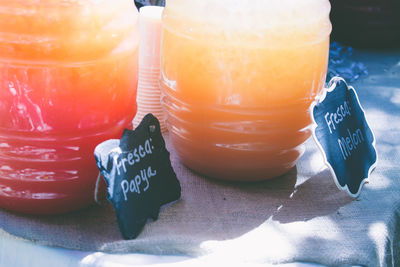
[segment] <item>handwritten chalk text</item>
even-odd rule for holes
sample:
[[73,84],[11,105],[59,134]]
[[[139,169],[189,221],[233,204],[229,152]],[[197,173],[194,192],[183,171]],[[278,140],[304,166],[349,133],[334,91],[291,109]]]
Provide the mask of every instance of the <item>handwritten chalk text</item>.
[[[124,200],[127,201],[128,199],[128,193],[132,193],[141,194],[141,193],[146,191],[149,189],[150,185],[149,179],[152,177],[156,176],[157,172],[156,170],[153,170],[151,166],[146,169],[144,169],[140,170],[140,174],[137,174],[134,178],[129,181],[125,179],[120,183],[124,197]],[[142,182],[144,182],[143,184],[142,186]]]
[[344,103],[338,106],[335,112],[333,113],[327,112],[324,117],[325,117],[326,125],[327,123],[330,133],[331,135],[335,129],[336,131],[336,126],[340,124],[345,118],[347,116],[351,116],[350,108],[349,105],[348,101],[344,101]]
[[136,163],[138,163],[148,155],[152,155],[154,148],[151,144],[152,139],[150,138],[145,141],[144,145],[140,145],[136,148],[132,150],[132,151],[125,154],[127,156],[119,158],[117,154],[114,158],[114,161],[117,168],[117,172],[119,176],[120,175],[122,170],[125,174],[127,171],[127,165],[133,166]]
[[349,134],[344,137],[342,137],[337,140],[344,160],[347,160],[351,155],[354,150],[356,150],[359,145],[363,142],[364,142],[364,137],[361,130],[356,128],[356,132],[352,132],[348,129],[347,128],[347,133]]

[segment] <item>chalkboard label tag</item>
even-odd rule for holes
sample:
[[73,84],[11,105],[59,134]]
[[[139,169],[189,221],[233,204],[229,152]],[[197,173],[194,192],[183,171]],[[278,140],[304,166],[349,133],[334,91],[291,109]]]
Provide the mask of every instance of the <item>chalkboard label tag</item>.
[[336,185],[342,190],[346,190],[352,197],[358,197],[364,183],[368,181],[369,176],[375,167],[377,162],[377,155],[375,145],[375,137],[367,122],[364,111],[361,106],[358,97],[354,88],[347,85],[346,81],[339,77],[333,77],[329,83],[328,88],[324,88],[323,95],[312,104],[310,108],[313,122],[313,136],[316,142],[323,153],[325,162],[328,166],[335,180]]
[[137,237],[149,219],[157,220],[161,206],[179,199],[181,195],[181,186],[171,165],[169,153],[165,147],[165,142],[161,134],[159,121],[151,114],[147,114],[139,125],[135,130],[125,130],[121,139],[114,139],[105,141],[97,146],[94,153],[97,165],[107,184],[107,198],[113,204],[116,214],[120,231],[122,235],[125,239],[133,239]]

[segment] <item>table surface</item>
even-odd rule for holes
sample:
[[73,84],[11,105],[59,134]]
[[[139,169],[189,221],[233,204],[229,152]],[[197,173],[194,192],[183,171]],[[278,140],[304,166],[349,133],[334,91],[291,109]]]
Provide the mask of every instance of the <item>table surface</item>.
[[[244,263],[256,266],[269,263],[277,263],[286,266],[353,265],[374,266],[400,266],[400,169],[399,165],[400,153],[400,50],[380,51],[355,50],[351,60],[365,63],[368,73],[350,84],[355,87],[377,141],[378,165],[357,199],[352,199],[336,187],[313,140],[307,141],[307,151],[297,164],[296,170],[280,180],[261,184],[262,189],[248,187],[246,192],[232,185],[204,180],[182,168],[176,158],[172,159],[184,189],[189,185],[199,188],[216,188],[213,194],[222,192],[228,197],[234,197],[236,193],[256,192],[254,201],[250,198],[243,200],[243,207],[235,207],[235,216],[245,217],[252,214],[246,209],[262,209],[263,214],[252,218],[241,218],[242,225],[221,221],[218,212],[233,216],[222,209],[232,206],[214,207],[217,223],[209,222],[201,225],[199,232],[191,231],[196,224],[187,221],[196,202],[187,190],[183,191],[182,200],[162,211],[159,220],[147,226],[139,239],[126,244],[114,232],[103,242],[103,246],[84,247],[74,247],[58,248],[43,246],[46,231],[37,225],[44,220],[36,220],[31,217],[23,217],[0,210],[0,266],[84,266],[175,265],[195,266],[209,262],[227,262],[235,266]],[[34,221],[28,230],[11,226],[16,222],[20,226],[27,220]],[[167,228],[169,232],[168,238],[160,239],[160,233]],[[33,230],[40,234],[29,239],[26,233]],[[196,182],[191,184],[182,175],[193,176]],[[63,228],[53,228],[54,221],[48,220],[46,225],[50,225],[49,231]],[[59,233],[67,242],[74,242],[73,238],[68,241],[68,234]],[[168,256],[164,254],[180,254],[180,256]],[[167,247],[156,247],[159,242]],[[225,223],[224,229],[219,226],[221,222]],[[204,214],[196,214],[200,216],[204,220]],[[205,235],[208,226],[211,230]],[[176,222],[176,226],[171,226],[172,222]]]

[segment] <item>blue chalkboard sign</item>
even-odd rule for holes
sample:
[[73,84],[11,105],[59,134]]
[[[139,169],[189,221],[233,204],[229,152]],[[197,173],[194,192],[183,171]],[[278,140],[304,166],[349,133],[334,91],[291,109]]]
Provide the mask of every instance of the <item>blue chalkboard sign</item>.
[[94,153],[97,165],[107,184],[107,194],[109,201],[113,204],[121,233],[125,239],[132,239],[137,237],[149,219],[157,220],[161,206],[179,199],[181,195],[181,186],[172,167],[170,159],[170,155],[165,146],[165,142],[161,133],[159,121],[151,113],[145,116],[140,124],[134,131],[126,129],[121,139],[113,139],[105,141],[96,147]]
[[372,131],[369,126],[355,90],[353,87],[347,85],[344,79],[335,76],[330,82],[328,88],[324,90],[322,97],[315,101],[311,107],[311,113],[314,124],[313,136],[323,153],[327,164],[330,168],[336,183],[339,188],[348,192],[351,196],[356,197],[360,194],[361,189],[363,185],[376,165],[377,159],[377,155],[375,147],[375,139]]

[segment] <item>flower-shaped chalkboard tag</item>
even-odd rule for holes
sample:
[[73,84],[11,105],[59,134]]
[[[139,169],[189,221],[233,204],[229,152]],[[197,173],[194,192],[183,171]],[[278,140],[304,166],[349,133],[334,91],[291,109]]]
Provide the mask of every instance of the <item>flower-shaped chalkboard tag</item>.
[[94,153],[97,165],[107,184],[107,194],[109,201],[113,204],[116,214],[120,231],[122,235],[125,239],[132,239],[137,237],[149,218],[156,220],[161,206],[179,199],[181,195],[181,186],[171,165],[169,153],[165,147],[165,143],[161,133],[159,121],[152,114],[148,114],[143,119],[139,126],[134,130],[125,130],[120,140],[114,139],[105,141],[97,146]]
[[357,197],[360,193],[363,184],[367,181],[370,174],[376,165],[377,159],[377,155],[375,147],[375,139],[372,131],[369,126],[355,90],[353,87],[347,85],[344,79],[337,77],[333,77],[329,83],[328,88],[324,89],[323,95],[311,105],[311,113],[314,125],[313,136],[324,155],[325,161],[332,173],[335,180],[336,184],[340,189],[345,190],[353,197]]

